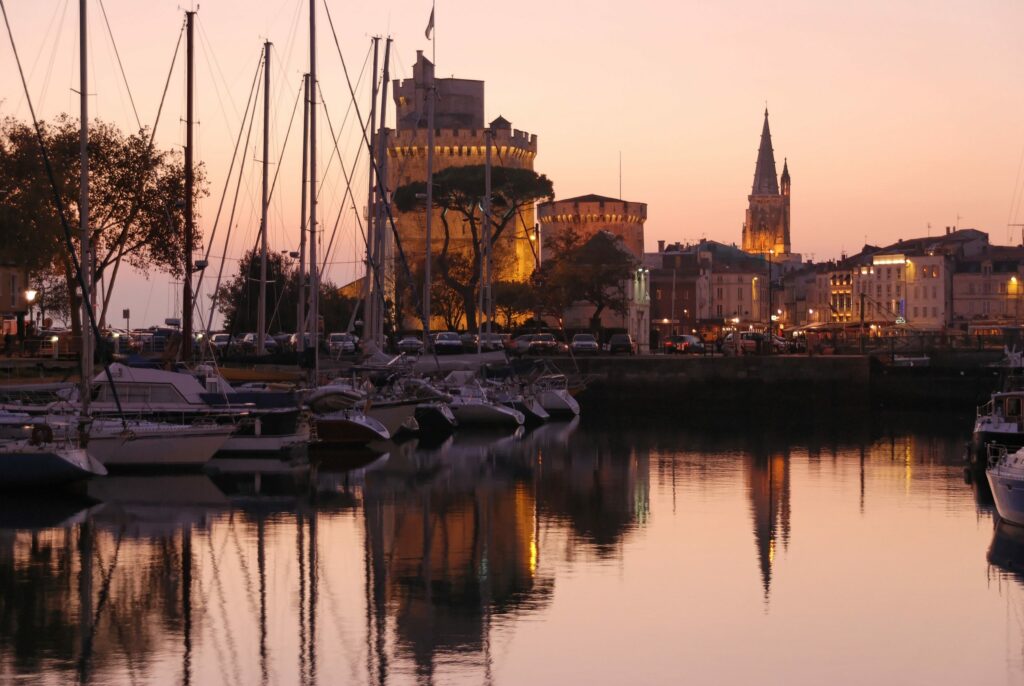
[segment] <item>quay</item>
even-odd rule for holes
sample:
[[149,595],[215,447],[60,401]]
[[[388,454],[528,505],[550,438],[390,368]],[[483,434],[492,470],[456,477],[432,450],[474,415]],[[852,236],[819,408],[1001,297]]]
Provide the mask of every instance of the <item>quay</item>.
[[[567,375],[583,377],[587,386],[578,399],[585,406],[603,407],[612,402],[647,408],[671,403],[670,408],[722,406],[738,402],[812,403],[829,407],[968,411],[985,402],[1001,384],[1006,370],[991,366],[1001,355],[989,352],[959,352],[932,356],[929,366],[905,367],[889,365],[883,357],[867,355],[813,355],[677,356],[655,355],[575,357],[555,356],[542,358]],[[27,383],[77,379],[77,362],[39,358],[0,358],[0,383]],[[305,373],[297,365],[279,364],[222,365],[224,376],[235,381],[298,381]],[[489,363],[500,363],[506,358],[500,353],[487,353],[480,357],[474,354],[420,357],[416,370],[428,373]],[[327,366],[340,371],[349,365],[332,361]]]

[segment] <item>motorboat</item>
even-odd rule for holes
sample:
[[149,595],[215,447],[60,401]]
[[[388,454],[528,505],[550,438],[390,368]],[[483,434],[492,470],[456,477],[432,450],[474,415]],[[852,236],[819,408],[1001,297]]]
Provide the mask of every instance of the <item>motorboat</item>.
[[525,416],[516,409],[500,404],[489,399],[472,371],[453,371],[445,378],[444,385],[452,398],[450,405],[451,410],[460,427],[496,427],[515,428],[525,424]]
[[71,442],[55,442],[47,426],[33,430],[34,438],[9,440],[0,443],[0,490],[60,486],[94,476],[103,476],[107,474],[106,468],[85,450]]
[[344,409],[325,414],[319,414],[315,416],[316,435],[319,442],[337,445],[358,446],[364,446],[372,442],[389,440],[391,436],[388,430],[382,423],[358,410],[350,409]]
[[990,449],[989,465],[985,472],[1000,518],[1011,523],[1024,526],[1024,448],[1011,452],[1003,446],[992,445]]
[[991,443],[1006,447],[1010,451],[1024,447],[1024,383],[1021,377],[1013,376],[1006,379],[1005,389],[992,393],[990,400],[977,408],[976,416],[967,461],[980,470],[988,465],[988,452],[987,445]]
[[540,404],[552,417],[571,418],[580,415],[580,406],[569,390],[567,378],[560,374],[549,374],[538,378],[533,384],[534,392]]
[[458,423],[448,404],[440,401],[431,401],[418,404],[415,410],[415,417],[420,430],[420,436],[436,439],[442,439],[452,434],[457,427]]
[[316,418],[342,410],[360,409],[364,415],[374,419],[385,427],[392,438],[405,434],[415,433],[420,429],[415,416],[417,407],[421,402],[418,398],[380,391],[374,388],[357,387],[350,381],[343,379],[336,379],[331,383],[317,388],[306,395],[305,403],[313,412]]
[[[193,372],[131,367],[116,362],[108,367],[118,397],[116,402],[106,374],[97,375],[92,383],[91,415],[100,418],[128,416],[152,422],[168,422],[181,425],[209,424],[214,423],[232,427],[232,431],[218,451],[223,454],[281,453],[309,441],[309,425],[296,397],[293,392],[236,391],[208,365],[202,365]],[[67,403],[73,408],[77,405],[73,396]]]
[[213,423],[185,425],[131,419],[123,421],[115,419],[100,418],[92,420],[86,448],[90,454],[108,468],[154,469],[197,469],[208,463],[230,438],[234,431],[234,425]]

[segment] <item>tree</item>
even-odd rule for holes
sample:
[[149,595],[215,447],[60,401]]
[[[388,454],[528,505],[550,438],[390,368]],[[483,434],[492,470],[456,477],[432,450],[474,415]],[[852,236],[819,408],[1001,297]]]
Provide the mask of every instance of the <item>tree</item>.
[[[236,335],[256,331],[258,319],[260,262],[259,253],[254,249],[247,252],[239,262],[239,270],[233,278],[219,287],[215,296],[217,309],[224,318],[224,329]],[[299,289],[299,273],[296,264],[279,253],[267,252],[267,307],[266,318],[269,334],[276,331],[293,332],[297,330],[297,309]],[[321,281],[320,289],[319,312],[325,323],[325,332],[345,330],[356,301],[341,295],[338,288],[329,281]]]
[[535,309],[536,303],[535,290],[529,283],[510,281],[499,281],[493,285],[493,296],[495,304],[495,314],[501,316],[504,320],[505,329],[510,330],[516,326],[520,317],[529,314]]
[[591,318],[592,328],[599,329],[602,311],[609,309],[620,314],[625,314],[628,307],[628,299],[625,285],[633,276],[637,261],[624,245],[621,238],[606,231],[599,231],[585,242],[574,232],[562,237],[554,258],[548,260],[536,276],[536,282],[542,295],[548,313],[561,317],[565,309],[574,302],[585,302],[593,305],[595,310]]
[[[485,194],[485,168],[480,165],[447,168],[434,176],[433,200],[440,213],[443,235],[442,247],[436,259],[439,274],[446,285],[461,297],[468,330],[477,330],[477,292],[481,278],[481,259],[485,239],[482,235],[482,206]],[[493,167],[491,189],[491,243],[494,249],[492,262],[501,258],[502,236],[523,208],[538,201],[553,198],[553,185],[549,179],[530,170],[507,167]],[[425,181],[402,185],[395,191],[394,204],[400,212],[422,211],[426,187]],[[461,250],[452,244],[455,219],[468,233],[468,249]],[[470,267],[464,274],[460,267],[460,260],[465,260]]]
[[[98,318],[106,312],[121,261],[142,270],[162,269],[180,278],[183,272],[184,166],[180,152],[156,150],[146,128],[128,136],[112,125],[97,120],[90,124],[88,149],[89,163],[90,242],[93,248],[94,283],[103,278],[106,287]],[[73,330],[80,334],[80,291],[54,200],[54,192],[45,172],[36,132],[31,125],[8,117],[0,125],[0,232],[4,240],[3,248],[16,254],[36,276],[36,281],[61,281],[65,285]],[[72,235],[73,248],[79,254],[80,122],[64,114],[52,122],[39,124]],[[207,193],[203,169],[199,164],[195,170],[195,200]],[[201,247],[201,235],[197,229],[194,243]]]

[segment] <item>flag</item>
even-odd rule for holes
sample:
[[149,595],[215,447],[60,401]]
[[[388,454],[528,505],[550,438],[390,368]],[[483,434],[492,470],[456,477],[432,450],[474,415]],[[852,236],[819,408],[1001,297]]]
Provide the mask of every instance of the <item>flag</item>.
[[431,38],[434,27],[434,9],[432,6],[430,17],[425,31],[425,35],[428,40],[432,39]]

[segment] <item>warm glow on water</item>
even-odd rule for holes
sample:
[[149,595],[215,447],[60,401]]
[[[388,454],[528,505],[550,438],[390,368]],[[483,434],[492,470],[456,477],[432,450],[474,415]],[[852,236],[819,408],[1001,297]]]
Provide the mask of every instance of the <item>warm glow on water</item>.
[[250,478],[212,481],[205,476],[113,478],[92,486],[100,504],[3,500],[0,519],[0,683],[291,684],[817,683],[1008,684],[1024,680],[1024,573],[1024,530],[995,523],[990,503],[964,482],[960,467],[963,432],[883,427],[866,420],[864,430],[801,432],[686,432],[608,425],[551,425],[517,439],[463,436],[435,450],[414,451],[407,444],[365,471],[345,472],[329,464],[312,476],[262,477],[258,495]]

